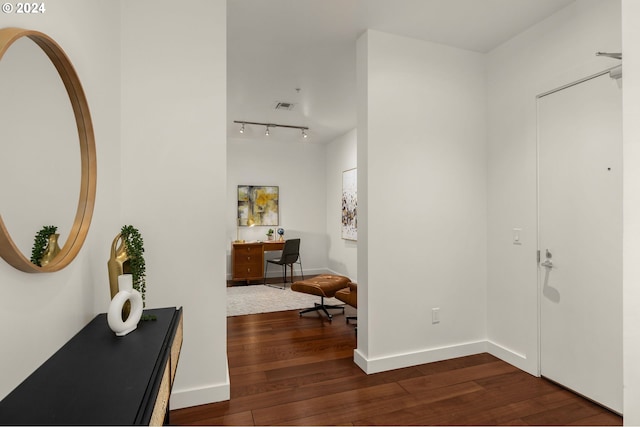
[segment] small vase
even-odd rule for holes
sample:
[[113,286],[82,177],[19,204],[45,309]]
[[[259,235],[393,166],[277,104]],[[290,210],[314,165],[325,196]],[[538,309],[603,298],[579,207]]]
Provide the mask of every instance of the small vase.
[[58,244],[58,239],[60,235],[58,234],[52,234],[48,236],[48,241],[47,246],[43,255],[40,261],[40,266],[45,266],[51,262],[60,251],[61,249]]

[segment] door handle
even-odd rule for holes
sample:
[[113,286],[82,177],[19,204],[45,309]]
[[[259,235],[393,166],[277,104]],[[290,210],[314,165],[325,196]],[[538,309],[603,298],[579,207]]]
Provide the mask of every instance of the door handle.
[[553,268],[553,263],[552,258],[553,256],[549,249],[546,249],[545,252],[545,257],[546,259],[542,262],[540,264],[542,267],[549,268],[549,269]]

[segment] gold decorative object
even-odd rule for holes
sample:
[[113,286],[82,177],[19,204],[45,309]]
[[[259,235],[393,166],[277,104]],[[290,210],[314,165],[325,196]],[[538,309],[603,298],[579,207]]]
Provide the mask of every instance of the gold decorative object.
[[[121,234],[122,233],[118,233],[112,243],[110,257],[107,263],[111,298],[112,300],[119,291],[118,277],[123,274],[130,274],[130,258],[126,250],[126,246]],[[127,300],[122,311],[123,320],[128,318],[131,305]]]
[[47,246],[43,255],[40,261],[40,265],[43,267],[50,263],[61,250],[59,246],[58,241],[60,234],[50,234],[48,238]]
[[17,40],[24,37],[28,38],[37,44],[49,58],[57,69],[67,91],[74,114],[79,138],[81,166],[80,193],[76,214],[71,230],[58,256],[45,266],[38,266],[31,262],[29,258],[24,255],[14,242],[0,214],[0,257],[16,269],[29,273],[50,272],[58,271],[70,264],[80,251],[88,233],[95,204],[96,184],[97,177],[96,166],[96,149],[92,122],[89,107],[80,81],[69,59],[61,48],[52,38],[41,32],[16,28],[2,28],[0,32],[0,60],[11,45]]

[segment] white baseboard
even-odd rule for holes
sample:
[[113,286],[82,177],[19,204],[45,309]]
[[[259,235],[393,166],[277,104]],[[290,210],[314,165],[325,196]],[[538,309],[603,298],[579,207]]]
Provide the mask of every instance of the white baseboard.
[[487,352],[523,371],[535,376],[540,376],[536,368],[531,366],[532,361],[528,359],[526,355],[521,354],[493,342],[488,341],[480,341],[408,353],[387,356],[378,358],[368,359],[357,349],[354,352],[354,361],[365,373],[371,374],[396,369],[460,357]]
[[230,379],[229,377],[228,362],[227,367],[226,381],[222,383],[187,389],[173,389],[170,400],[170,409],[172,410],[218,402],[230,400]]
[[[490,341],[473,342],[407,353],[368,359],[357,349],[354,350],[354,361],[366,374],[371,374],[445,360],[487,352],[500,359],[531,375],[538,376],[538,372],[533,372],[529,369],[527,357]],[[171,409],[176,409],[229,400],[230,396],[230,380],[227,366],[227,375],[224,383],[189,389],[173,390],[170,403]]]
[[429,363],[460,357],[482,353],[487,351],[486,340],[468,343],[419,351],[408,353],[392,355],[377,358],[367,359],[357,348],[354,352],[354,361],[365,373],[370,374]]
[[527,359],[526,355],[518,353],[512,350],[491,341],[487,341],[487,352],[496,357],[510,364],[523,371],[535,376],[539,376],[538,370],[531,367],[531,361]]

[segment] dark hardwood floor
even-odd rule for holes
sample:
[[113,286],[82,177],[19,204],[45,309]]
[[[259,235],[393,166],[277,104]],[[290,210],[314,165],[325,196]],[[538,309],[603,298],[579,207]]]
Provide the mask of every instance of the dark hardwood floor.
[[341,315],[336,315],[332,324],[313,313],[300,318],[297,311],[228,317],[228,356],[232,398],[228,401],[171,411],[171,423],[175,425],[622,425],[622,418],[548,381],[531,376],[488,354],[482,354],[369,375],[364,374],[353,362],[353,351],[356,346],[354,324],[347,325]]

